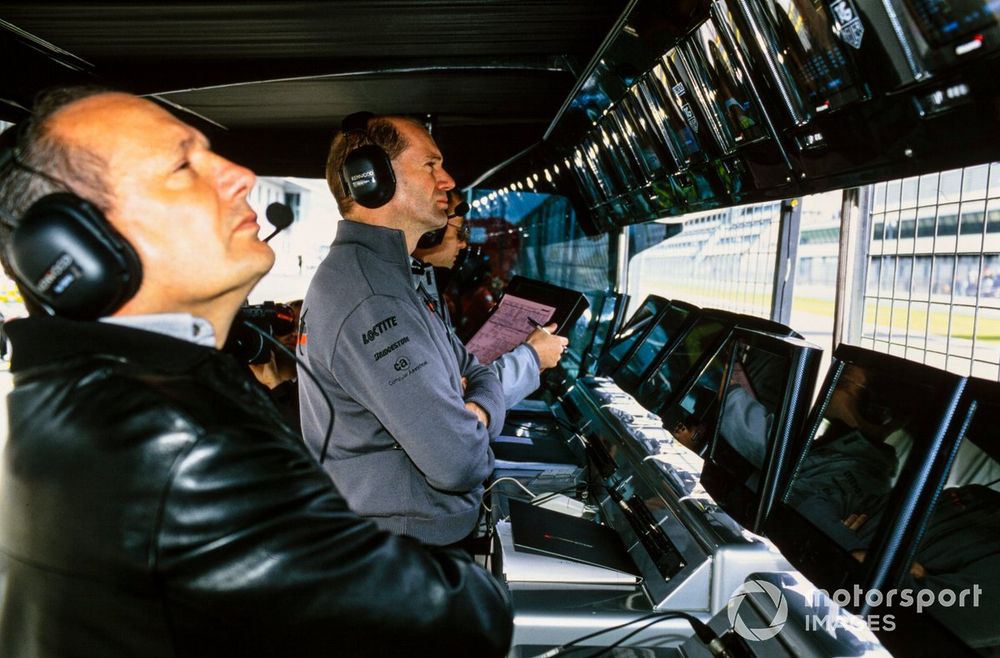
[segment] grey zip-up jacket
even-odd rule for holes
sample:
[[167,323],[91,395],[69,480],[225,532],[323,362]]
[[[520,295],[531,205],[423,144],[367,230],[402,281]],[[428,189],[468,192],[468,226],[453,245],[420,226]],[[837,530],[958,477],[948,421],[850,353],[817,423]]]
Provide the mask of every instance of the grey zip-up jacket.
[[[336,418],[324,466],[355,512],[371,519],[382,528],[436,545],[455,543],[473,531],[483,493],[483,481],[492,473],[494,458],[488,442],[501,431],[506,411],[499,379],[469,353],[414,290],[403,232],[346,220],[339,223],[337,236],[310,285],[301,312],[300,352],[332,401]],[[319,390],[307,373],[299,373],[302,434],[318,456],[326,435],[330,414]],[[487,428],[463,404],[476,401],[490,416]]]

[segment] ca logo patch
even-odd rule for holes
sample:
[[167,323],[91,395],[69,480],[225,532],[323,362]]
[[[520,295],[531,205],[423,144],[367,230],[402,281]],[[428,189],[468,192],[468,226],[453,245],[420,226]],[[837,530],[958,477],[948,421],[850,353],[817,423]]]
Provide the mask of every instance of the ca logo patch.
[[409,367],[409,361],[404,357],[400,357],[395,363],[393,368],[397,371],[403,371]]

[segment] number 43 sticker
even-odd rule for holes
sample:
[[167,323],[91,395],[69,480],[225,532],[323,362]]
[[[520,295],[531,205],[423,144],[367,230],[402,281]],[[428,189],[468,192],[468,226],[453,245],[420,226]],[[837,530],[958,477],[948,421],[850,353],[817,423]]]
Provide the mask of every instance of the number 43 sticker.
[[856,49],[860,48],[864,32],[864,28],[855,5],[851,0],[833,0],[829,5],[833,21],[833,32],[838,38],[851,47]]

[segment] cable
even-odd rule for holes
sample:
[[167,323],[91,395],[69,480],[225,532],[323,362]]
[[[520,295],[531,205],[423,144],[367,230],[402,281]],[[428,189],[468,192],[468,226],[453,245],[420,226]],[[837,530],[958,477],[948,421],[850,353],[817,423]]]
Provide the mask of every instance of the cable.
[[629,633],[610,645],[601,648],[597,653],[591,654],[586,658],[595,658],[620,645],[638,633],[666,619],[681,618],[687,620],[698,637],[715,658],[729,658],[731,654],[726,649],[718,635],[702,621],[690,614],[678,610],[668,612],[654,612],[615,626],[593,632],[538,655],[532,658],[553,658],[564,654],[569,649],[591,638],[624,628],[634,624],[649,621],[649,623]]
[[330,416],[325,436],[319,456],[319,463],[322,465],[324,463],[331,438],[334,424],[334,408],[331,400],[316,376],[311,371],[307,365],[270,334],[249,321],[243,320],[243,325],[250,328],[271,343],[283,353],[293,359],[311,379],[321,394],[328,408]]
[[663,620],[664,618],[654,619],[625,635],[621,638],[611,644],[599,649],[594,653],[588,655],[584,658],[597,658],[611,651],[620,646],[639,633],[649,628]]
[[534,498],[536,495],[528,489],[525,485],[515,478],[509,476],[505,476],[497,479],[487,487],[484,491],[484,495],[488,492],[497,484],[503,481],[511,481],[518,485],[523,490],[530,496]]
[[543,493],[533,497],[531,501],[530,501],[532,505],[536,506],[540,505],[561,495],[571,492],[576,493],[576,485],[555,491]]

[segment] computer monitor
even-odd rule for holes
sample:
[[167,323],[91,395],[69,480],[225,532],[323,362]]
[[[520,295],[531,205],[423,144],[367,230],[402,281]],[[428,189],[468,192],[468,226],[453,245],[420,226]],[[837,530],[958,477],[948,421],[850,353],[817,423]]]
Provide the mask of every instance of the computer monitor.
[[588,352],[592,359],[591,367],[596,367],[596,363],[606,352],[613,336],[621,330],[626,320],[626,312],[630,302],[630,295],[623,293],[615,293],[609,322],[605,325],[601,325],[595,332],[594,337]]
[[971,652],[992,655],[1000,654],[1000,628],[995,617],[1000,605],[1000,383],[971,378],[965,388],[956,441],[943,442],[931,463],[927,476],[911,483],[910,512],[900,515],[901,530],[897,535],[901,548],[885,564],[885,591],[911,589],[927,604],[919,614],[882,604],[871,607],[871,614],[894,614],[901,620],[894,638],[886,637],[883,642],[898,655],[915,655],[933,646],[934,655],[958,655],[957,651],[943,649],[949,639]]
[[648,295],[640,307],[629,319],[622,328],[607,345],[605,352],[598,362],[597,374],[606,376],[612,375],[624,361],[630,357],[639,342],[652,327],[661,314],[669,308],[669,301],[656,295]]
[[800,339],[736,328],[717,358],[724,373],[719,391],[709,400],[693,400],[692,415],[705,425],[706,439],[701,484],[728,514],[746,528],[757,532],[761,529],[779,488],[787,481],[791,469],[787,453],[793,437],[800,436],[805,425],[822,353],[820,348]]
[[705,368],[722,347],[734,325],[729,317],[722,316],[709,309],[703,309],[684,329],[668,350],[664,351],[641,378],[640,384],[632,394],[643,407],[663,417],[663,411],[674,401],[690,379],[704,376],[711,377],[711,373],[705,374]]
[[789,482],[767,516],[763,531],[781,550],[788,560],[819,587],[829,590],[859,585],[866,590],[881,587],[885,579],[885,563],[898,549],[898,518],[906,510],[914,483],[925,477],[933,456],[954,429],[953,419],[966,378],[901,358],[843,344],[835,351],[828,375],[807,422],[807,430],[798,441],[791,441],[788,455],[795,463]]
[[724,153],[732,153],[737,146],[768,138],[767,127],[753,91],[749,84],[749,75],[738,55],[729,51],[714,18],[699,26],[681,46],[693,85],[693,91],[704,107],[712,132]]
[[649,332],[644,335],[630,355],[613,373],[612,378],[621,389],[631,394],[636,392],[649,368],[664,350],[671,347],[690,323],[694,321],[699,311],[698,307],[677,300],[671,302],[669,308],[657,318]]
[[946,2],[939,0],[884,0],[891,12],[901,18],[904,25],[912,31],[912,44],[928,51],[923,53],[926,63],[935,71],[975,58],[986,56],[1000,48],[1000,5],[989,0],[953,0]]
[[[709,363],[721,348],[733,328],[740,327],[780,335],[799,336],[796,332],[784,325],[770,320],[718,309],[702,309],[693,323],[689,324],[678,338],[667,350],[663,350],[646,371],[639,377],[640,383],[632,395],[647,409],[661,415],[673,403],[679,400],[677,391],[692,373],[698,373],[698,377],[705,378],[709,383],[721,381],[721,369],[708,367]],[[716,383],[714,390],[719,390]]]
[[[870,91],[854,64],[851,48],[836,38],[833,29],[834,21],[824,3],[801,0],[763,0],[751,3],[731,3],[747,11],[749,33],[754,34],[756,38],[748,40],[756,43],[774,81],[781,90],[791,119],[797,124],[807,123],[818,115],[831,112],[866,99],[870,96]],[[735,29],[740,29],[738,20]]]
[[624,311],[629,295],[612,291],[605,291],[594,295],[590,308],[578,321],[578,325],[585,323],[578,331],[574,330],[567,348],[567,356],[579,366],[575,377],[588,375],[596,361],[603,352],[608,337],[614,335],[623,321]]

